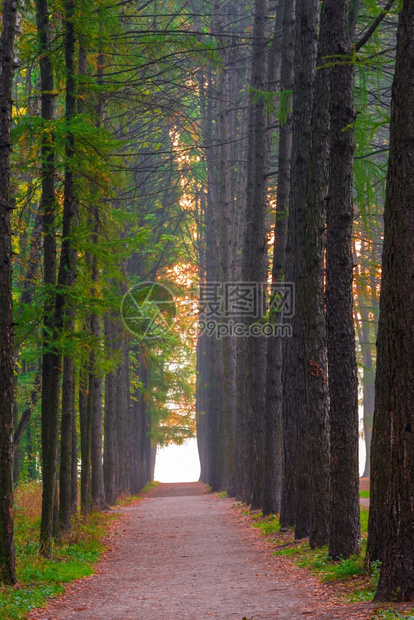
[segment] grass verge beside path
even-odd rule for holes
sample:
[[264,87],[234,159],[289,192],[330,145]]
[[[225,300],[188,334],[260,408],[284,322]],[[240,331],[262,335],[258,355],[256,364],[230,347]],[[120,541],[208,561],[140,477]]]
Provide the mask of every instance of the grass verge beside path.
[[[366,544],[368,520],[368,510],[361,506],[361,552],[359,556],[353,556],[345,560],[333,561],[329,558],[326,547],[318,549],[311,549],[307,539],[294,540],[294,530],[281,531],[278,515],[263,517],[262,513],[257,511],[250,511],[244,504],[237,504],[244,514],[248,515],[252,522],[252,526],[259,529],[263,535],[267,537],[274,547],[274,555],[290,556],[294,564],[307,569],[324,583],[330,583],[333,594],[350,603],[366,601],[371,601],[377,588],[380,565],[379,561],[369,568],[364,563]],[[407,604],[392,607],[384,604],[373,613],[370,620],[414,620],[414,608],[407,610]],[[217,494],[222,497],[226,495]]]
[[[36,481],[18,486],[15,493],[15,534],[17,585],[13,587],[0,586],[0,618],[7,620],[22,620],[32,608],[44,606],[48,599],[59,596],[64,590],[64,584],[91,575],[94,571],[93,566],[100,558],[106,548],[105,539],[109,533],[110,525],[121,517],[119,512],[93,513],[86,518],[76,515],[73,519],[72,531],[54,546],[53,558],[49,560],[43,558],[38,554],[41,505],[41,484]],[[117,504],[128,505],[139,499],[140,495],[122,498]],[[141,493],[156,485],[150,483]]]

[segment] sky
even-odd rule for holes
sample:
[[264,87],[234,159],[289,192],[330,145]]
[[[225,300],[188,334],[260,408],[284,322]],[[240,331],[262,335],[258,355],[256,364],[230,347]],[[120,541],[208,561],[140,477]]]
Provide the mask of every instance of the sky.
[[194,438],[186,441],[182,446],[172,445],[162,448],[158,448],[155,469],[155,480],[161,482],[189,482],[198,481],[200,474],[200,465],[197,446],[197,440]]
[[[197,439],[190,439],[182,446],[173,445],[158,449],[155,470],[155,480],[161,482],[189,482],[198,481],[200,473],[200,466],[197,447]],[[364,442],[361,438],[359,443],[360,455],[360,476],[363,472],[365,455],[365,446]]]

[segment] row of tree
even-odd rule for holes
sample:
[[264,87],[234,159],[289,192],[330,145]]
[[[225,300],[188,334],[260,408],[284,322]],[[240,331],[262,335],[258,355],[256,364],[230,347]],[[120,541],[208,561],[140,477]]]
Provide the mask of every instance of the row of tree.
[[[360,552],[359,498],[357,330],[365,413],[364,422],[372,480],[367,562],[383,560],[378,600],[411,600],[413,596],[411,562],[413,513],[410,504],[412,362],[408,352],[412,327],[412,300],[406,290],[413,275],[409,255],[413,230],[408,199],[410,184],[410,99],[412,75],[408,42],[413,14],[407,1],[400,14],[391,124],[391,148],[385,204],[385,254],[380,269],[383,195],[388,145],[388,110],[393,70],[382,65],[382,78],[373,67],[385,55],[389,64],[394,55],[397,23],[392,1],[378,8],[376,3],[340,0],[281,2],[271,9],[265,0],[253,2],[252,43],[248,52],[240,44],[249,26],[237,12],[238,3],[230,4],[213,15],[210,32],[222,60],[218,70],[206,69],[200,78],[201,113],[208,173],[205,237],[206,254],[201,276],[215,304],[221,303],[219,283],[268,283],[270,261],[272,292],[282,282],[295,286],[294,316],[287,320],[279,293],[274,293],[262,319],[283,328],[290,322],[291,331],[279,330],[277,337],[221,338],[219,324],[212,339],[206,333],[199,339],[197,425],[203,480],[267,513],[280,513],[280,525],[294,527],[296,538],[309,537],[311,547],[327,545],[334,560]],[[374,396],[375,340],[380,276],[382,281],[373,448],[369,454]],[[269,252],[269,215],[276,204],[273,249]],[[212,304],[200,303],[201,323],[208,321]],[[238,316],[246,329],[258,318]],[[215,93],[215,103],[204,102],[210,91]],[[274,126],[278,125],[278,142],[273,146]],[[230,324],[229,314],[215,320]],[[279,101],[277,112],[273,106],[275,90]]]
[[157,443],[180,442],[194,433],[195,362],[193,341],[173,330],[154,341],[146,339],[143,324],[121,315],[120,308],[135,304],[134,285],[161,277],[177,288],[176,264],[191,273],[194,215],[186,205],[187,181],[177,142],[180,130],[192,131],[186,91],[182,93],[179,80],[189,75],[188,65],[180,60],[183,50],[199,55],[200,44],[192,40],[185,42],[163,7],[152,1],[143,6],[70,0],[63,3],[39,0],[19,12],[15,2],[4,2],[1,53],[2,73],[1,172],[1,379],[1,484],[0,569],[4,583],[16,582],[13,540],[13,481],[42,479],[42,512],[39,549],[44,556],[51,556],[54,539],[70,531],[72,514],[80,507],[82,514],[109,507],[122,494],[138,493],[153,477]]

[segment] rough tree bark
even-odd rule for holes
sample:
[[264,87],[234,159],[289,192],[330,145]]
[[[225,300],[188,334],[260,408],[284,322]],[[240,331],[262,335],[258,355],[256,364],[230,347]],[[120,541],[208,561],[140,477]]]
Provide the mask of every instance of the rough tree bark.
[[71,526],[72,504],[72,435],[73,423],[72,419],[74,407],[75,394],[74,369],[74,359],[65,355],[63,365],[62,398],[61,433],[60,454],[59,489],[59,519],[61,531],[64,533],[69,531]]
[[302,304],[304,215],[307,189],[307,170],[311,141],[311,120],[317,46],[318,0],[296,0],[294,65],[295,75],[293,90],[293,107],[291,189],[286,252],[286,281],[295,283],[295,315],[292,320],[293,337],[286,340],[284,347],[284,392],[283,415],[284,441],[284,470],[282,490],[281,526],[296,526],[295,537],[300,538],[309,535],[310,491],[310,483],[305,425],[304,351],[303,312]]
[[[117,490],[118,450],[115,415],[116,411],[116,371],[112,371],[106,375],[105,382],[105,399],[104,422],[104,479],[106,499],[111,506],[115,503],[117,496]],[[104,321],[105,343],[107,351],[107,358],[111,358],[115,354],[116,346],[116,330],[114,322],[111,317],[105,317]]]
[[[103,450],[102,441],[103,429],[102,425],[103,421],[103,377],[99,367],[100,359],[98,354],[95,354],[95,362],[93,384],[92,425],[91,448],[92,476],[92,497],[94,505],[98,510],[103,509],[108,507],[105,496],[103,462]],[[93,206],[93,212],[94,226],[92,238],[94,246],[97,246],[99,241],[100,225],[99,206]],[[97,351],[101,341],[101,321],[98,315],[94,314],[91,321],[92,333],[96,343]],[[96,124],[99,128],[104,118],[104,103],[101,95],[98,95],[98,100],[96,106],[96,115],[97,119]],[[97,83],[102,86],[104,59],[103,54],[97,55]],[[95,255],[92,260],[92,279],[96,290],[98,288],[99,274],[98,261]]]
[[[131,405],[132,411],[132,430],[133,442],[131,457],[131,493],[137,493],[152,479],[152,455],[151,438],[150,434],[151,430],[151,419],[148,413],[145,399],[145,395],[141,387],[136,388],[133,401]],[[147,358],[144,350],[136,347],[136,358],[138,362],[136,370],[138,372],[139,380],[145,390],[149,381],[149,372]]]
[[[216,200],[212,202],[213,211],[213,221],[217,251],[215,280],[222,283],[230,280],[231,248],[230,238],[231,222],[230,172],[229,97],[229,50],[228,39],[222,40],[223,19],[226,22],[226,13],[223,9],[221,3],[215,0],[213,26],[215,38],[224,65],[216,72],[215,84],[217,100],[216,107],[216,122],[218,143],[216,167],[217,171],[217,179]],[[216,385],[215,390],[221,395],[215,399],[214,414],[214,428],[212,440],[212,446],[215,452],[213,463],[211,485],[214,491],[222,490],[227,487],[228,469],[228,444],[230,429],[229,424],[233,414],[232,409],[232,396],[235,381],[234,366],[231,362],[231,343],[229,338],[219,340],[215,338],[212,344],[216,361],[214,365],[216,376]]]
[[89,367],[80,370],[79,383],[79,407],[80,429],[81,451],[81,512],[84,516],[92,510],[91,485],[91,411],[88,405],[88,389]]
[[121,332],[120,339],[121,365],[118,368],[117,376],[116,415],[118,444],[119,448],[119,492],[127,494],[130,492],[130,466],[131,444],[131,416],[130,393],[129,368],[129,337],[125,332]]
[[76,419],[76,405],[75,398],[76,386],[74,382],[74,395],[72,403],[72,455],[71,478],[71,508],[72,514],[77,514],[78,494],[78,443]]
[[[388,443],[387,493],[385,511],[385,531],[381,570],[376,600],[397,601],[414,601],[414,507],[413,503],[414,489],[414,363],[413,359],[414,333],[413,313],[414,305],[414,214],[413,203],[414,181],[414,121],[412,112],[414,108],[414,4],[410,0],[405,0],[399,20],[396,65],[392,93],[389,163],[384,218],[384,237],[377,358],[376,397],[374,420],[374,435],[386,426]],[[377,444],[372,449],[372,470],[378,474],[381,461]]]
[[13,464],[13,412],[14,390],[13,372],[14,368],[13,351],[12,277],[12,257],[10,216],[11,210],[9,191],[10,181],[10,133],[12,118],[12,90],[14,66],[14,49],[17,6],[15,0],[4,0],[0,41],[0,218],[0,386],[0,519],[0,580],[6,584],[16,584],[13,520],[13,484],[12,480]]
[[50,555],[53,518],[54,493],[57,463],[59,388],[59,360],[52,349],[50,339],[54,329],[54,300],[57,270],[56,261],[55,215],[56,210],[54,172],[55,168],[55,152],[54,135],[47,126],[54,118],[54,85],[53,72],[50,55],[50,43],[51,35],[47,0],[36,0],[36,17],[40,56],[41,106],[41,115],[44,126],[41,149],[42,159],[42,186],[41,209],[43,216],[43,277],[46,293],[44,308],[44,348],[42,364],[42,398],[41,407],[42,429],[42,444],[45,448],[42,452],[42,477],[43,481],[42,494],[41,551],[44,555]]
[[[213,92],[213,73],[210,66],[205,75],[201,72],[199,76],[200,94],[200,104],[203,136],[203,140],[206,146],[207,188],[207,196],[205,212],[205,228],[206,256],[205,279],[204,283],[208,285],[218,280],[219,255],[217,209],[218,202],[217,155],[217,150],[213,144],[216,140],[214,119],[215,115]],[[204,391],[204,407],[203,420],[199,429],[203,432],[204,456],[204,481],[218,490],[219,484],[219,459],[217,455],[218,451],[219,441],[216,430],[219,408],[218,404],[222,404],[224,399],[222,395],[223,382],[219,380],[222,375],[222,360],[218,355],[217,339],[205,336],[206,358],[203,377]],[[205,319],[205,310],[201,308],[201,318]]]
[[330,34],[331,40],[330,55],[341,60],[333,64],[330,71],[330,179],[329,198],[327,207],[326,300],[328,343],[331,443],[331,516],[329,540],[329,553],[333,558],[346,557],[359,551],[360,527],[359,507],[358,418],[358,390],[355,335],[353,316],[353,270],[352,237],[354,213],[353,208],[353,171],[355,111],[353,101],[353,72],[352,49],[348,29],[349,0],[327,0],[326,10],[330,12]]
[[[294,70],[293,66],[295,1],[285,0],[279,10],[283,12],[282,21],[282,33],[279,44],[281,57],[280,84],[281,97],[289,97],[289,110],[285,120],[280,119],[278,165],[278,176],[275,233],[272,273],[272,283],[285,281],[285,265],[287,222],[289,207],[292,140],[292,121],[290,92],[293,86]],[[283,449],[283,387],[282,383],[283,359],[283,340],[280,336],[269,338],[267,345],[267,363],[265,419],[265,447],[262,514],[278,513],[280,509],[282,485]]]
[[[92,500],[95,509],[100,510],[106,508],[107,504],[105,496],[103,470],[102,429],[103,415],[103,379],[99,367],[99,360],[97,352],[95,352],[93,374],[91,377],[90,390],[92,391],[91,408],[91,459],[92,471],[91,480]],[[97,315],[93,315],[91,320],[92,326],[92,332],[97,344],[101,338],[101,330],[100,319]]]
[[327,371],[327,340],[325,310],[325,261],[326,205],[328,200],[329,182],[330,78],[330,57],[332,46],[332,20],[334,16],[328,0],[322,6],[313,106],[312,125],[312,143],[308,171],[308,192],[304,224],[303,252],[304,257],[303,306],[305,349],[304,365],[306,412],[305,434],[309,443],[310,492],[310,518],[309,541],[311,547],[324,546],[328,541],[330,497],[329,492],[330,465],[329,422],[329,405]]
[[[250,283],[257,287],[259,298],[257,302],[260,308],[261,286],[267,279],[267,238],[266,221],[267,199],[267,179],[269,160],[267,133],[267,113],[263,93],[267,90],[268,79],[267,22],[269,5],[267,0],[255,0],[253,15],[253,38],[252,49],[250,107],[248,127],[248,140],[246,200],[246,222],[242,252],[242,281]],[[262,336],[249,336],[239,339],[237,366],[237,404],[238,416],[244,418],[245,430],[240,448],[242,452],[242,470],[244,481],[241,498],[255,507],[261,507],[262,501],[265,392],[266,388],[266,338]],[[247,316],[242,319],[247,329],[254,323],[255,319]]]

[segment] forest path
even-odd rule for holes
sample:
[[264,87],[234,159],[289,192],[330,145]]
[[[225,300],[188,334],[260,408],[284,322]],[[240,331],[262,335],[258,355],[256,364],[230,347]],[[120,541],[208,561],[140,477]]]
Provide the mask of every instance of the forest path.
[[138,503],[122,509],[123,519],[116,524],[110,539],[109,550],[97,565],[95,574],[68,586],[65,594],[42,610],[33,610],[28,618],[40,620],[130,620],[191,620],[214,617],[223,620],[263,620],[267,619],[296,620],[308,617],[330,619],[370,618],[372,605],[343,605],[334,599],[328,589],[306,571],[293,566],[288,558],[272,556],[269,544],[250,524],[248,518],[232,506],[235,502],[206,493],[207,488],[200,483],[163,484],[153,489]]

